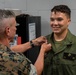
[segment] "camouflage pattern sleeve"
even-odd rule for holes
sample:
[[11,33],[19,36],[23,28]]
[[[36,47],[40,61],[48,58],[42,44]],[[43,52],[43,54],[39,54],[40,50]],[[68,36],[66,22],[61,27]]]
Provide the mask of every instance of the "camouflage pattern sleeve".
[[1,45],[0,46],[0,75],[29,75],[31,67],[30,65],[31,63],[23,54],[19,53],[12,52],[8,47]]
[[37,73],[36,69],[34,65],[30,64],[31,68],[30,73],[29,75],[37,75]]

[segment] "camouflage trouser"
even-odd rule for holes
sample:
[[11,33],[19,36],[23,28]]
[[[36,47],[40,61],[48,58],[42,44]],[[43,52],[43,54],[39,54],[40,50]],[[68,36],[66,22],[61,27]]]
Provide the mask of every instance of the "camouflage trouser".
[[35,66],[34,67],[31,63],[30,66],[31,66],[30,75],[37,75],[37,72]]

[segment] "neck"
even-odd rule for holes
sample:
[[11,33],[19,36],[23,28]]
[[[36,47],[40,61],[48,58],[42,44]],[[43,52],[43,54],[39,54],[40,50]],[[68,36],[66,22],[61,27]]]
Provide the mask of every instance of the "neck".
[[66,36],[68,31],[67,30],[64,32],[59,34],[55,34],[54,32],[54,39],[57,41],[62,41]]
[[9,40],[7,39],[0,39],[0,44],[2,44],[9,47]]

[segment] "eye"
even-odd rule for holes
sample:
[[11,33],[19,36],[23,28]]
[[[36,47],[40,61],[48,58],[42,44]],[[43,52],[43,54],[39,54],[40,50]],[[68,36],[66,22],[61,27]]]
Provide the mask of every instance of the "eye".
[[50,21],[54,21],[54,18],[50,18]]
[[62,18],[57,18],[57,21],[62,21],[64,19]]

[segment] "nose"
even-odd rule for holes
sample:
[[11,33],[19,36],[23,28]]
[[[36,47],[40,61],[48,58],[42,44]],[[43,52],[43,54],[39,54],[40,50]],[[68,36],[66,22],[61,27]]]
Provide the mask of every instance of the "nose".
[[58,24],[58,21],[56,20],[54,20],[53,24],[56,25]]

